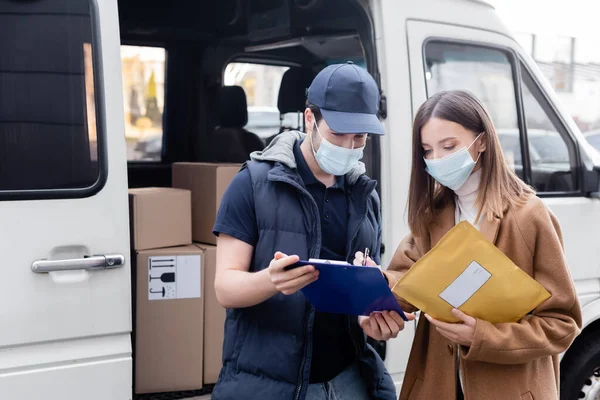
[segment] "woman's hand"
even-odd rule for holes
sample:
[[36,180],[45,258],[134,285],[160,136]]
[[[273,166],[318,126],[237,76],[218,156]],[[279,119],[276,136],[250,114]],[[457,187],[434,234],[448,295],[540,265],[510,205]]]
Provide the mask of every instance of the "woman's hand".
[[[359,251],[355,253],[355,257],[353,263],[353,265],[358,266],[362,266],[363,264],[364,258],[364,254]],[[366,265],[368,266],[381,268],[368,256],[367,255],[367,260]]]
[[453,309],[452,312],[453,316],[462,320],[462,323],[448,323],[436,320],[425,313],[425,316],[430,323],[435,326],[437,331],[446,338],[460,345],[470,347],[474,337],[477,320],[474,318],[465,314],[461,311],[457,309]]
[[[400,331],[404,330],[405,322],[397,312],[393,311],[385,311],[381,313],[373,313],[369,316],[359,316],[359,324],[365,333],[370,337],[376,340],[381,340],[386,341],[392,338],[396,338]],[[413,314],[406,314],[409,321],[416,319]]]

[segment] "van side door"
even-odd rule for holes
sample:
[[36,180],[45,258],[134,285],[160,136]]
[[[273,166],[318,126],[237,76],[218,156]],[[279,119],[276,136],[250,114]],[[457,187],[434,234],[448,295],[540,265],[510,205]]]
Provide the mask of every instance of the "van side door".
[[0,391],[2,398],[35,400],[130,399],[132,391],[131,326],[131,283],[129,260],[129,225],[118,18],[116,0],[36,0],[38,1],[0,1],[0,222],[0,253],[3,259],[0,322]]

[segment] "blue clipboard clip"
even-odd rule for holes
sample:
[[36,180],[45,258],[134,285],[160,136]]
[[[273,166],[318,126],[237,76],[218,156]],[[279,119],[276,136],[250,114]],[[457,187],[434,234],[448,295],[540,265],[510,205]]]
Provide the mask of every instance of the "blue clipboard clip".
[[308,265],[314,266],[319,272],[319,278],[315,281],[301,290],[305,296],[317,311],[340,314],[369,316],[372,312],[396,311],[405,321],[409,321],[389,287],[387,282],[379,268],[368,266],[355,266],[347,263],[327,260],[312,260],[306,261],[302,260],[285,268],[287,270]]

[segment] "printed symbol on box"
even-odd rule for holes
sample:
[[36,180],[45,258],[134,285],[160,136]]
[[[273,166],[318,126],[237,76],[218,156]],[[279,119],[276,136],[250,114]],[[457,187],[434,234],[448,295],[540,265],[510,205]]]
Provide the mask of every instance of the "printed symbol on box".
[[153,267],[156,271],[157,268],[161,269],[168,268],[174,268],[175,266],[175,258],[150,257],[152,258],[149,261],[149,271],[152,271]]
[[153,276],[152,273],[149,275],[150,291],[151,294],[155,294],[155,291],[151,289],[157,285],[152,282],[156,280],[156,283],[160,283],[167,284],[162,286],[162,298],[167,299],[172,298],[176,298],[176,276],[175,272],[156,273],[156,268],[155,270],[156,276]]
[[148,296],[149,300],[160,300],[190,298],[199,298],[201,295],[201,266],[200,264],[201,260],[199,255],[191,256],[161,257],[149,257],[149,291]]
[[149,289],[149,293],[152,294],[162,294],[163,299],[164,298],[166,293],[166,291],[165,287],[162,287],[162,288],[156,291],[152,288]]
[[159,275],[161,276],[154,276],[150,275],[149,278],[151,284],[153,279],[160,279],[162,282],[167,283],[174,283],[175,281],[175,273],[173,272],[169,272],[167,273],[163,273]]
[[439,296],[453,307],[458,309],[467,301],[489,280],[492,275],[485,268],[475,261],[472,261],[467,267]]

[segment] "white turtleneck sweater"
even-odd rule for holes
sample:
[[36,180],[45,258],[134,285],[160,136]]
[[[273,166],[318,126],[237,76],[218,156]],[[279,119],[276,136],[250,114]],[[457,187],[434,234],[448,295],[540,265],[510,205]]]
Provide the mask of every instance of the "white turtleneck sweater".
[[[475,220],[477,217],[478,211],[475,205],[481,178],[481,169],[470,175],[466,181],[459,189],[455,190],[455,224],[457,224],[461,221],[466,220],[478,229],[480,229],[482,217],[475,225]],[[464,388],[462,376],[460,369],[460,352],[457,351],[457,363],[459,370],[459,380],[464,393]]]
[[481,176],[481,169],[470,175],[466,181],[459,189],[455,190],[455,201],[456,205],[455,212],[455,223],[457,224],[461,221],[465,220],[469,222],[479,229],[481,224],[481,217],[476,225],[475,222],[478,212],[477,208],[475,207]]

